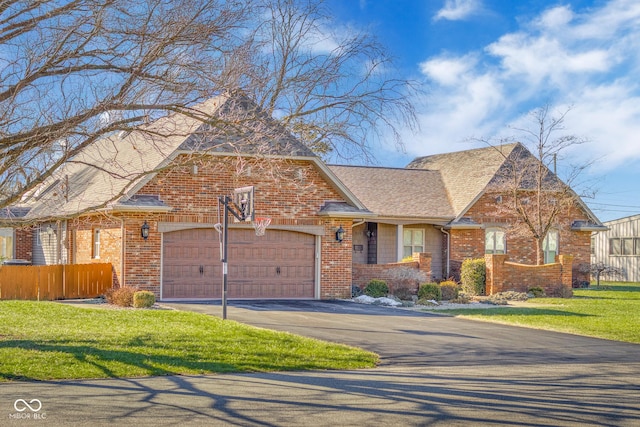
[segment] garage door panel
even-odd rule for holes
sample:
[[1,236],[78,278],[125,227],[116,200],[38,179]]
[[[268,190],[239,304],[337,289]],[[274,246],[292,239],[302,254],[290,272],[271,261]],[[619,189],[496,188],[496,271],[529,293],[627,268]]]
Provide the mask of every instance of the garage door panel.
[[[228,298],[314,298],[315,256],[315,237],[307,234],[281,230],[267,230],[265,236],[258,237],[252,229],[230,229],[229,233],[228,280]],[[195,229],[163,233],[163,298],[197,298],[220,299],[222,290],[222,264],[220,260],[220,248],[217,231],[208,229]]]

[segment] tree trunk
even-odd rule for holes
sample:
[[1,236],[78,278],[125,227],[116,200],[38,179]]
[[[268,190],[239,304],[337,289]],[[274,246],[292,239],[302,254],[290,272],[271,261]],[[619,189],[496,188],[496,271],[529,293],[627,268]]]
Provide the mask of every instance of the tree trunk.
[[543,242],[544,238],[537,238],[536,241],[536,265],[540,265],[544,264],[544,263]]

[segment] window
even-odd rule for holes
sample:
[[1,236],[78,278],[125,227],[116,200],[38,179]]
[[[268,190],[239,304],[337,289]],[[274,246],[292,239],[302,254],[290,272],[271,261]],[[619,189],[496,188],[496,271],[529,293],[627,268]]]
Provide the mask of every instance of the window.
[[545,264],[554,263],[556,256],[558,253],[558,242],[559,238],[558,231],[554,230],[550,230],[547,235],[543,241],[544,262]]
[[14,247],[13,245],[14,241],[13,234],[13,228],[0,228],[0,259],[14,259],[13,251]]
[[424,252],[424,230],[420,229],[403,229],[403,257],[409,257],[413,255],[413,253],[420,253]]
[[506,236],[504,231],[500,229],[493,229],[491,228],[486,230],[485,235],[485,253],[490,254],[506,254]]
[[92,257],[95,258],[100,258],[100,229],[94,229],[93,234],[93,252]]
[[629,237],[625,238],[609,238],[609,254],[616,256],[640,256],[640,238],[634,238]]
[[596,238],[592,236],[591,238],[590,251],[591,255],[595,255]]

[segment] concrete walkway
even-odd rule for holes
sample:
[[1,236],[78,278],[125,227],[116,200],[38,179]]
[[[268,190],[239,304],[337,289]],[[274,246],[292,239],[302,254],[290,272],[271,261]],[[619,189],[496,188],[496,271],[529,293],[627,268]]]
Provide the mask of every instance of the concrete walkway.
[[[636,345],[457,319],[435,314],[423,314],[387,308],[366,307],[344,302],[267,302],[233,303],[228,308],[228,319],[358,346],[380,353],[383,362],[377,369],[343,372],[292,372],[264,374],[185,376],[64,382],[6,383],[0,385],[0,425],[178,425],[307,426],[447,425],[582,426],[587,425],[640,426],[640,346]],[[43,408],[29,419],[17,419],[16,399],[39,399]],[[169,304],[175,307],[220,316],[221,306],[212,304]]]

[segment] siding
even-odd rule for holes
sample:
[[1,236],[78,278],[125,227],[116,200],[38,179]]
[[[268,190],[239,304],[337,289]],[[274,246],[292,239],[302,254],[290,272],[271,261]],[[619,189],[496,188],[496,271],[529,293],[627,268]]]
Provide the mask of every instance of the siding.
[[378,250],[377,263],[380,264],[394,263],[399,261],[397,258],[397,226],[385,224],[378,224]]
[[624,269],[626,273],[624,277],[612,276],[607,276],[603,275],[600,279],[619,281],[640,282],[640,254],[632,255],[609,255],[609,239],[614,238],[640,238],[640,215],[637,215],[602,223],[609,228],[609,231],[594,234],[593,243],[592,263],[600,263],[620,269]]
[[53,223],[44,223],[38,228],[34,229],[32,241],[33,253],[33,265],[43,265],[64,264],[68,264],[67,235],[67,225],[65,221],[58,224]]

